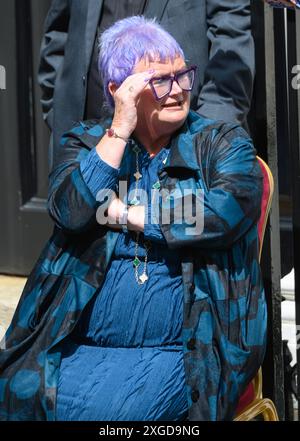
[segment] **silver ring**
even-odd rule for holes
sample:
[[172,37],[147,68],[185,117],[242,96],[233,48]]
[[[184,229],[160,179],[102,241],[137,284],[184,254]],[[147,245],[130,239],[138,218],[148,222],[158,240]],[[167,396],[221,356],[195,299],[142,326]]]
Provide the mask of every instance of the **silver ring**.
[[132,86],[130,86],[128,90],[130,91],[128,92],[133,92],[134,91],[134,87]]

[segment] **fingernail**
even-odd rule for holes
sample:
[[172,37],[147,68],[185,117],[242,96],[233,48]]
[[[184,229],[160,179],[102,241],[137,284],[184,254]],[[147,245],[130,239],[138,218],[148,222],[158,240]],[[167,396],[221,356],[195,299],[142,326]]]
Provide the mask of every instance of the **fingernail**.
[[154,73],[155,71],[155,69],[150,69],[152,70],[148,70],[148,73]]

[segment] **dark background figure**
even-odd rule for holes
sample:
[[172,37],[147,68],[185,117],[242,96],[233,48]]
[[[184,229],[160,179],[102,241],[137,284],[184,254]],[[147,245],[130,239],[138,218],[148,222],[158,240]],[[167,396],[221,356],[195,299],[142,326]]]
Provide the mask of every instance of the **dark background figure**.
[[45,22],[44,35],[41,48],[41,58],[39,70],[39,82],[42,89],[42,104],[44,118],[51,131],[49,154],[50,169],[55,164],[60,137],[78,120],[105,117],[109,110],[103,106],[102,88],[97,68],[97,37],[115,21],[126,16],[142,14],[148,17],[156,17],[165,29],[172,34],[184,50],[188,63],[198,65],[198,72],[190,106],[204,117],[241,122],[246,128],[246,119],[250,106],[253,88],[254,68],[254,45],[251,31],[250,0],[88,0],[53,0]]

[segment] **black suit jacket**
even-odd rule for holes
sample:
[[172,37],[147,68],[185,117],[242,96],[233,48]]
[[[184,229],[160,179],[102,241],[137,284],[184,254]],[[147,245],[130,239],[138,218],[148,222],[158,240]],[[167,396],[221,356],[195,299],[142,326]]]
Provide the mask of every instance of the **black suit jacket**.
[[[172,34],[182,47],[189,63],[198,65],[197,76],[192,94],[191,107],[205,117],[245,123],[252,95],[254,72],[254,45],[251,33],[250,0],[149,0],[144,16],[156,17],[164,28]],[[94,41],[102,6],[102,0],[54,0],[46,18],[41,49],[41,57],[38,80],[42,89],[42,104],[44,118],[52,131],[50,152],[50,167],[55,163],[57,146],[63,133],[71,127],[75,121],[83,120],[87,88],[87,75],[91,60]]]

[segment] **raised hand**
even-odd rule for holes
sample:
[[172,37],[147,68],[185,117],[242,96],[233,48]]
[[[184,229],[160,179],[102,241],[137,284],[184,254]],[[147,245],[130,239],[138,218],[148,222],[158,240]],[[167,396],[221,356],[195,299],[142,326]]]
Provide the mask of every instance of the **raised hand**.
[[133,74],[126,78],[119,88],[115,89],[113,84],[110,85],[110,89],[113,95],[115,106],[115,110],[112,125],[119,135],[125,138],[129,138],[136,127],[137,123],[137,108],[136,106],[138,98],[140,94],[148,84],[150,80],[154,75],[155,71],[153,69],[143,72]]

